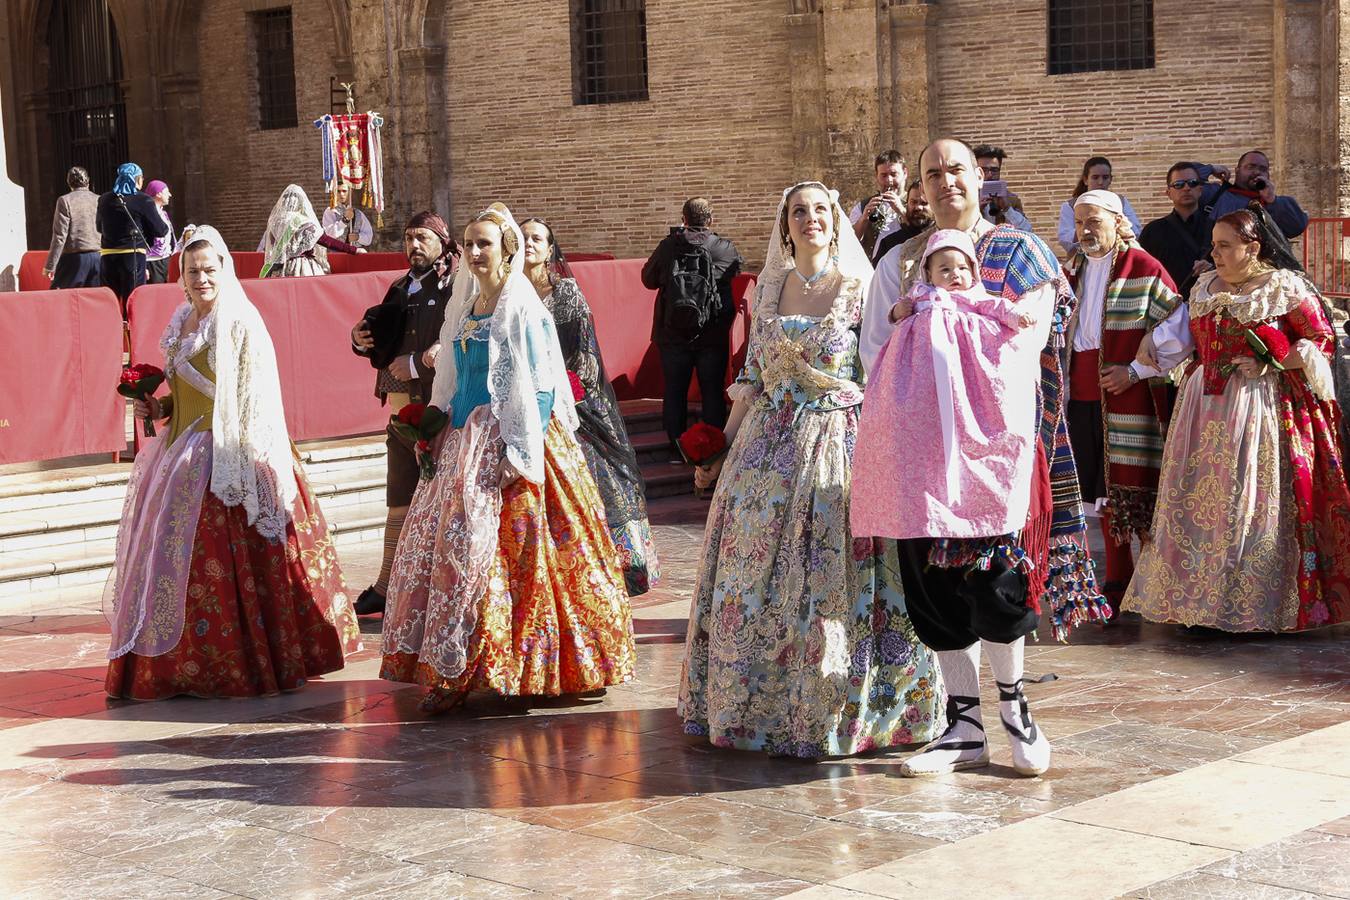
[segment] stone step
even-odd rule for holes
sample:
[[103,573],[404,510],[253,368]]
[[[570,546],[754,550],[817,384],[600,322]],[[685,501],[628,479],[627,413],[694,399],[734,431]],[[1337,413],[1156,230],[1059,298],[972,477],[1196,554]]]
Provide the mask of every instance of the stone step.
[[682,463],[647,463],[642,465],[641,469],[646,485],[646,496],[649,501],[657,498],[692,494],[694,489],[693,480],[693,467]]
[[671,461],[674,450],[667,436],[663,430],[630,434],[630,440],[640,464],[653,463],[665,463]]
[[[131,466],[129,462],[0,474],[0,597],[10,598],[31,592],[94,584],[105,581],[113,560],[115,541]],[[384,520],[385,447],[382,435],[312,443],[299,449],[304,468],[340,547],[383,539]],[[650,499],[692,493],[692,468],[669,461],[669,444],[661,429],[659,400],[640,400],[621,403],[642,467]]]
[[[103,582],[107,579],[114,560],[117,524],[115,522],[100,531],[99,536],[63,544],[43,543],[37,546],[0,553],[0,598],[19,597],[33,591],[57,589]],[[382,539],[386,510],[382,489],[378,501],[337,507],[321,500],[321,505],[333,533],[335,544],[340,548]]]
[[[103,581],[111,567],[130,467],[125,463],[12,473],[0,477],[0,597],[13,597],[31,591],[59,589]],[[316,443],[299,449],[304,469],[340,546],[382,539],[385,514],[385,446],[379,436]]]

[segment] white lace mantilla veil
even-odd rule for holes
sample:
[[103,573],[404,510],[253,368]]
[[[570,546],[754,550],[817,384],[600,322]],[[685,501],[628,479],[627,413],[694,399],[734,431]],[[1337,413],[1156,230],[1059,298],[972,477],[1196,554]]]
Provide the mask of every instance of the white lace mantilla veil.
[[[214,307],[177,353],[166,359],[166,376],[177,368],[196,388],[213,397],[212,438],[212,466],[210,489],[226,506],[244,506],[248,523],[270,542],[283,541],[298,494],[293,457],[285,419],[274,346],[262,318],[245,293],[224,240],[216,229],[208,225],[184,229],[184,249],[180,255],[180,270],[187,273],[185,254],[192,244],[206,240],[223,261]],[[196,370],[183,364],[204,346],[209,347],[209,362],[215,374],[215,382],[193,376]],[[175,346],[182,324],[191,311],[191,302],[185,302],[176,310],[165,333],[164,346]]]
[[785,208],[790,196],[800,188],[814,187],[826,192],[830,199],[837,230],[838,251],[836,263],[843,277],[861,280],[865,288],[873,273],[871,262],[849,223],[848,218],[840,205],[838,192],[817,181],[804,181],[790,186],[783,191],[777,209],[764,265],[757,283],[756,317],[762,307],[767,313],[776,311],[781,283],[795,266],[795,260],[786,246],[780,230]]
[[283,191],[270,213],[266,230],[258,248],[264,255],[264,271],[284,265],[293,252],[307,250],[314,246],[322,232],[322,226],[305,191],[297,184],[290,184]]
[[[504,208],[486,210],[505,233],[513,233],[518,248],[490,322],[488,387],[493,415],[498,422],[508,461],[529,481],[542,484],[544,477],[544,427],[540,421],[536,393],[550,391],[554,394],[553,414],[569,432],[575,432],[578,424],[566,367],[550,314],[524,273],[524,238],[513,216]],[[457,378],[453,345],[481,290],[465,256],[456,270],[453,290],[439,338],[445,350],[437,362],[430,403],[449,413]],[[549,339],[544,348],[534,347],[541,363],[536,367],[531,365],[527,337],[531,321],[541,326]]]

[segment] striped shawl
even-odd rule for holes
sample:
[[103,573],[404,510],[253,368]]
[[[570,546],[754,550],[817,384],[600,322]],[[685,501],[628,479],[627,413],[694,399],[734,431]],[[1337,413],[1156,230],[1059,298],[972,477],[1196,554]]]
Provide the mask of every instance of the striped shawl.
[[[1122,544],[1133,535],[1146,535],[1151,527],[1163,454],[1164,432],[1169,412],[1164,379],[1142,380],[1118,395],[1101,391],[1108,507],[1111,511],[1111,535]],[[1182,301],[1164,267],[1133,240],[1115,256],[1105,293],[1098,367],[1130,364],[1145,334],[1171,314]],[[1068,278],[1076,292],[1083,259],[1081,251],[1070,260]],[[1068,343],[1071,347],[1077,319],[1070,323]]]

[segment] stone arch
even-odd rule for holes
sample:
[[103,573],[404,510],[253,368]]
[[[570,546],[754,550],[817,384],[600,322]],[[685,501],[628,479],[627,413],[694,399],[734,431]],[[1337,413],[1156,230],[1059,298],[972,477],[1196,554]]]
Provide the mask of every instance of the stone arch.
[[352,57],[351,28],[351,14],[349,0],[326,0],[333,20],[335,45],[334,49],[336,59],[349,65]]
[[451,0],[407,0],[399,27],[399,45],[401,49],[445,47],[447,41]]

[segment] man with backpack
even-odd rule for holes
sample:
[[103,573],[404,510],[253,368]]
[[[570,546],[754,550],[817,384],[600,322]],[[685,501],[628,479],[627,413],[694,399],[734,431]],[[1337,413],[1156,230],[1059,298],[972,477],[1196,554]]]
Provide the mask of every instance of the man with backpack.
[[664,379],[663,426],[673,445],[686,429],[688,389],[692,375],[697,373],[702,401],[702,421],[721,429],[725,424],[727,413],[724,389],[729,355],[729,332],[735,314],[730,285],[744,263],[731,241],[712,232],[713,212],[709,200],[692,197],[682,207],[683,226],[672,228],[654,251],[642,270],[643,285],[658,292],[653,319],[652,338],[660,353]]

